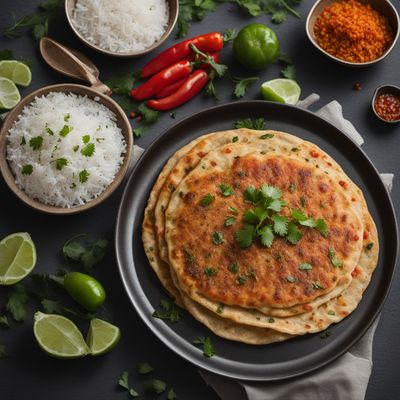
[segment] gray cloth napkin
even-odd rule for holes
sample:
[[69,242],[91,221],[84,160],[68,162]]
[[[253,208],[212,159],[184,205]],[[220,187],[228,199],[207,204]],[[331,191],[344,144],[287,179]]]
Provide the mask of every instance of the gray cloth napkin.
[[[271,383],[253,383],[237,381],[204,371],[198,371],[208,385],[212,387],[222,400],[351,400],[362,400],[365,396],[372,367],[372,349],[374,334],[379,321],[379,317],[360,341],[348,352],[327,366],[307,375],[287,381],[283,381]],[[343,117],[341,105],[336,101],[332,101],[314,113],[327,120],[344,132],[360,146],[364,143],[363,138],[351,123]],[[296,105],[302,108],[308,108],[321,98],[318,94],[312,94]],[[391,191],[394,174],[385,172],[381,177],[388,190]],[[132,167],[143,153],[143,149],[135,145],[133,151],[134,156],[131,165]]]

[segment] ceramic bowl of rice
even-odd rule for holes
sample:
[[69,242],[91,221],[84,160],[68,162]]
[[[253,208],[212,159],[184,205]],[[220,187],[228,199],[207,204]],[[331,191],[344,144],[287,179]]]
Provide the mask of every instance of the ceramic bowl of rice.
[[104,0],[66,0],[65,5],[66,16],[73,31],[86,45],[104,54],[119,57],[134,57],[147,54],[165,42],[172,32],[176,24],[179,12],[179,0],[120,0],[116,1]]
[[126,115],[112,99],[89,88],[73,84],[62,84],[49,86],[35,91],[24,99],[9,113],[0,131],[0,169],[5,181],[12,191],[26,204],[40,211],[52,214],[73,214],[81,212],[100,204],[119,186],[128,170],[133,142],[132,131]]

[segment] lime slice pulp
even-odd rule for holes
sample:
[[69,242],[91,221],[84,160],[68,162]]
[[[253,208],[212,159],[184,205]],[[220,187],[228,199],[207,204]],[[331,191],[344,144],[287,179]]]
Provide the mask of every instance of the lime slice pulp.
[[0,76],[0,108],[7,109],[11,109],[16,106],[21,99],[18,89],[14,83],[9,79]]
[[261,93],[264,99],[288,104],[296,104],[300,97],[301,91],[300,87],[295,80],[281,78],[283,79],[276,79],[265,82],[261,85]]
[[90,325],[87,341],[93,356],[104,354],[114,348],[119,341],[121,336],[119,328],[105,321],[96,318],[91,320]]
[[12,234],[0,241],[0,285],[11,285],[17,283],[32,271],[36,263],[36,248],[29,234],[21,232]]
[[0,76],[7,78],[11,80],[15,83],[22,86],[27,86],[31,83],[32,75],[30,68],[25,64],[19,61],[13,60],[4,60],[0,62]]
[[88,346],[87,346],[81,333],[74,323],[68,319],[62,316],[53,314],[45,314],[41,312],[36,312],[34,316],[34,324],[33,328],[35,337],[42,350],[51,355],[57,358],[76,358],[84,356],[90,353]]

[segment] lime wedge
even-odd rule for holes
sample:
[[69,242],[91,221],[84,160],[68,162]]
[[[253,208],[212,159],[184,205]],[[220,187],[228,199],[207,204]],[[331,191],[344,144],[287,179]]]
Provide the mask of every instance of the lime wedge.
[[14,83],[9,79],[0,76],[0,108],[7,109],[11,109],[16,106],[21,99],[18,89]]
[[283,79],[276,79],[265,82],[261,85],[261,93],[264,99],[288,104],[296,104],[300,97],[301,91],[300,87],[295,80],[281,78]]
[[34,324],[33,328],[35,337],[41,349],[50,355],[59,358],[76,358],[84,356],[90,353],[90,351],[83,338],[82,334],[73,322],[63,316],[51,314],[45,314],[41,312],[36,312],[34,316]]
[[21,62],[14,60],[4,60],[0,62],[0,76],[7,78],[11,80],[15,83],[22,86],[28,86],[31,82],[32,76],[31,71],[27,65]]
[[121,336],[119,328],[105,321],[96,318],[91,320],[90,325],[87,341],[91,351],[91,354],[95,356],[107,353],[113,348],[114,348],[119,341]]
[[27,233],[16,233],[8,236],[0,241],[0,285],[11,285],[17,283],[32,271],[36,263],[36,251],[35,246],[29,234]]

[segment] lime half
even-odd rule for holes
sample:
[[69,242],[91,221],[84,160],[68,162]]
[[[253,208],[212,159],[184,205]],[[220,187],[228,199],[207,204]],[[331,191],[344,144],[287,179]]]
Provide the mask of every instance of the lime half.
[[27,86],[31,83],[32,75],[30,68],[25,64],[21,62],[14,60],[4,60],[0,62],[0,76],[7,78],[11,80],[15,83],[22,86]]
[[120,339],[121,334],[119,328],[105,321],[96,318],[91,320],[90,325],[87,341],[91,351],[91,354],[95,356],[107,353],[109,351],[116,346]]
[[51,314],[45,314],[41,312],[36,312],[34,316],[34,324],[33,328],[35,337],[42,350],[51,355],[57,358],[76,358],[84,356],[90,353],[88,346],[87,346],[81,333],[74,323],[63,316]]
[[0,108],[7,109],[11,109],[16,106],[21,99],[18,89],[14,83],[8,78],[0,77]]
[[265,82],[261,85],[261,93],[264,99],[267,100],[289,104],[296,104],[300,97],[301,91],[300,87],[295,80],[281,78],[283,79],[276,79]]
[[6,237],[0,241],[0,285],[11,285],[17,283],[32,271],[36,263],[36,248],[29,234],[27,233],[15,233]]

